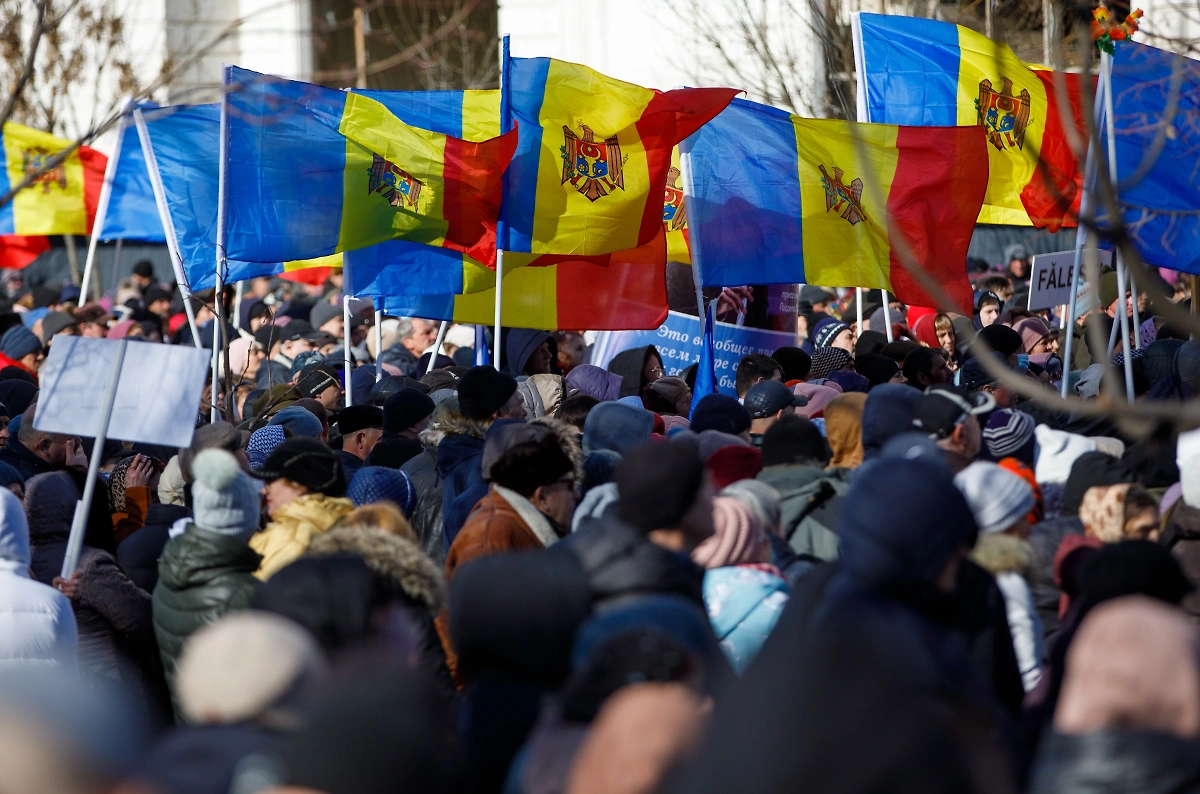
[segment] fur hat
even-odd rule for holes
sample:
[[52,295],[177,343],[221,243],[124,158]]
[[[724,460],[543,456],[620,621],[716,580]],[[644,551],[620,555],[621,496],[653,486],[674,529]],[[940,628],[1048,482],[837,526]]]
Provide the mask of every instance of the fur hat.
[[458,386],[459,408],[461,414],[468,419],[486,420],[503,407],[517,390],[517,382],[511,375],[497,371],[494,367],[489,366],[473,367],[461,379]]

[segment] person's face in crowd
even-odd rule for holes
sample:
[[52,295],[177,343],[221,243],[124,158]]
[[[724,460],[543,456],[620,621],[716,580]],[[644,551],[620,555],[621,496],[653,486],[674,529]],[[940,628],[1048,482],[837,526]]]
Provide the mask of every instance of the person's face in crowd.
[[168,318],[170,314],[170,300],[166,299],[160,299],[151,303],[147,308],[150,312],[164,318]]
[[1022,259],[1011,259],[1008,268],[1011,273],[1018,278],[1026,278],[1029,274],[1029,266],[1026,260]]
[[513,419],[521,421],[525,420],[527,416],[523,401],[521,399],[519,392],[514,392],[504,406],[494,414],[494,419]]
[[525,368],[525,373],[529,375],[544,374],[549,374],[551,371],[551,355],[549,345],[549,339],[542,342],[532,353],[526,363]]
[[330,385],[314,397],[327,411],[336,411],[340,409],[343,398],[343,391],[338,385]]
[[293,359],[301,353],[316,350],[314,343],[311,340],[305,339],[283,341],[280,347],[280,354],[289,359]]
[[942,349],[949,354],[955,353],[956,338],[953,327],[941,331],[937,331],[937,337]]
[[996,383],[985,386],[984,390],[992,395],[996,403],[997,408],[1006,408],[1010,409],[1015,408],[1018,401],[1018,393],[1010,387]]
[[268,514],[274,516],[276,511],[285,505],[298,498],[309,493],[307,488],[291,480],[284,478],[280,478],[263,484],[262,494],[265,500]]
[[86,322],[79,325],[81,336],[87,338],[105,338],[107,329],[103,324],[96,322]]
[[888,383],[904,384],[908,382],[904,375],[903,370],[898,369],[896,373],[889,379]]
[[37,371],[45,357],[41,349],[22,357],[19,362],[28,369],[33,372]]
[[[367,337],[370,328],[364,324],[360,324],[351,328],[350,335],[350,343],[352,347],[360,345]],[[436,333],[435,340],[436,342]]]
[[954,430],[951,437],[961,454],[965,457],[972,460],[978,455],[981,445],[981,429],[977,418],[973,415],[968,415]]
[[260,328],[270,323],[272,319],[270,313],[266,313],[254,317],[250,319],[249,329],[252,334]]
[[808,339],[808,318],[804,315],[797,315],[797,339],[804,340]]
[[60,468],[67,466],[76,455],[76,447],[82,444],[78,438],[72,436],[56,434],[43,434],[32,451],[39,457],[53,467]]
[[8,427],[11,420],[9,417],[0,415],[0,449],[3,449],[7,447],[10,435]]
[[842,349],[852,354],[855,352],[856,334],[852,328],[848,327],[839,333],[830,346],[836,348]]
[[432,420],[432,414],[411,427],[399,433],[400,436],[412,439],[418,439],[421,432],[428,428]]
[[365,460],[382,436],[382,428],[366,428],[352,434],[350,438],[343,440],[343,448],[361,459]]
[[415,356],[419,358],[430,347],[436,342],[437,330],[434,324],[425,320],[413,319],[412,323],[413,331],[412,335],[402,340],[402,344]]
[[261,366],[262,361],[265,359],[265,353],[257,343],[253,343],[247,354],[247,363],[245,372],[241,377],[248,380],[254,380]]
[[981,308],[979,314],[980,322],[982,327],[988,327],[996,322],[1000,313],[998,304],[987,302]]
[[[1116,318],[1118,315],[1118,307],[1119,299],[1113,301],[1106,309],[1106,314],[1111,318]],[[1132,296],[1127,294],[1125,302],[1126,310],[1126,314],[1130,316],[1132,315]]]
[[533,505],[544,515],[550,518],[560,527],[570,528],[577,501],[577,492],[573,483],[568,480],[561,480],[546,486],[541,486],[536,489],[530,500]]
[[328,356],[340,346],[339,342],[335,341],[325,345],[319,348],[319,352],[323,355]]
[[662,360],[655,355],[650,355],[644,364],[643,371],[643,378],[646,384],[648,385],[658,380],[664,376],[664,370]]
[[954,377],[953,373],[950,369],[944,356],[940,355],[934,355],[932,360],[929,378],[929,385],[952,383]]
[[1157,542],[1159,534],[1158,530],[1159,520],[1159,511],[1152,507],[1148,507],[1126,521],[1124,527],[1124,536],[1128,539],[1142,539]]
[[1000,301],[1007,303],[1012,298],[1013,290],[1011,286],[1005,286],[995,291],[995,293]]
[[565,372],[581,364],[585,348],[585,341],[582,335],[571,333],[563,336],[558,346],[558,362],[561,369]]
[[251,280],[250,288],[251,296],[260,299],[265,298],[270,292],[270,279],[265,277],[259,277]]
[[144,292],[153,282],[151,278],[141,276],[135,273],[131,275],[131,282],[140,290]]
[[1029,353],[1033,355],[1045,353],[1057,353],[1059,349],[1059,345],[1057,335],[1052,333],[1044,337],[1040,340],[1030,349]]
[[344,316],[337,316],[324,323],[318,330],[328,333],[336,339],[342,339],[344,332]]

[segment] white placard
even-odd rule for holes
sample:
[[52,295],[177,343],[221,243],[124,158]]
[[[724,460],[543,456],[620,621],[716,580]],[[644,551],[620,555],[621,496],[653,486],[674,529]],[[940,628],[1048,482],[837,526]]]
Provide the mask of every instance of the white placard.
[[[130,340],[127,346],[107,436],[114,439],[176,447],[190,446],[210,360],[210,351],[188,347]],[[40,375],[41,389],[38,396],[34,427],[40,431],[93,437],[101,423],[106,388],[110,378],[118,344],[117,340],[95,339],[61,335],[55,337]]]
[[[1071,281],[1075,255],[1073,251],[1036,255],[1032,258],[1032,268],[1029,297],[1027,308],[1033,310],[1049,308],[1069,304],[1072,286]],[[1112,264],[1112,251],[1099,251],[1100,265]],[[1090,295],[1090,285],[1085,284],[1084,295]],[[1081,277],[1083,272],[1081,263]]]

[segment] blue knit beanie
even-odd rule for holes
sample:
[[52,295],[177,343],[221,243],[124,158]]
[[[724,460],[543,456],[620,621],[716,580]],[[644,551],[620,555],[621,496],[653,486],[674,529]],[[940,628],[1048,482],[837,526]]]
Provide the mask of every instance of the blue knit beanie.
[[16,325],[7,330],[0,339],[0,352],[17,361],[30,354],[42,350],[42,343],[34,333],[22,325]]
[[287,438],[283,426],[271,424],[261,428],[253,432],[248,440],[246,450],[249,463],[252,470],[261,470],[269,454]]
[[367,504],[384,501],[394,503],[406,517],[410,517],[416,505],[415,492],[407,475],[399,470],[376,466],[365,466],[355,473],[345,494],[357,507]]
[[290,406],[279,411],[271,419],[268,425],[275,425],[285,427],[296,436],[315,438],[319,437],[323,429],[321,421],[311,412],[301,406]]

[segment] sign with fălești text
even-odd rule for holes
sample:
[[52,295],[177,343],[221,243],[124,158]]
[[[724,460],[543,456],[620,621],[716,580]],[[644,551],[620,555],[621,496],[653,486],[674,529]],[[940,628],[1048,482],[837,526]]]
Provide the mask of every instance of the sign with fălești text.
[[[107,432],[109,438],[183,448],[191,444],[211,353],[194,347],[128,341]],[[103,417],[106,387],[110,381],[117,354],[118,341],[59,335],[55,337],[40,376],[41,387],[33,426],[39,431],[86,436],[95,435]]]
[[[1029,299],[1027,306],[1030,311],[1065,305],[1069,304],[1072,287],[1072,276],[1075,254],[1073,250],[1063,252],[1035,255],[1032,260]],[[1112,251],[1098,251],[1101,266],[1105,265],[1112,266]],[[1090,287],[1085,281],[1085,295]],[[1081,264],[1081,276],[1084,271]]]
[[[701,322],[697,317],[672,311],[662,325],[656,330],[602,332],[598,334],[588,363],[604,368],[621,351],[653,344],[663,358],[664,376],[681,376],[682,371],[699,360],[702,338]],[[714,328],[715,366],[719,392],[736,396],[734,379],[738,360],[751,353],[769,355],[781,347],[796,345],[795,334],[750,328],[717,321]]]

